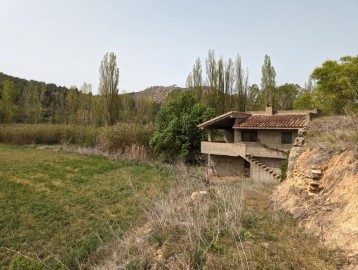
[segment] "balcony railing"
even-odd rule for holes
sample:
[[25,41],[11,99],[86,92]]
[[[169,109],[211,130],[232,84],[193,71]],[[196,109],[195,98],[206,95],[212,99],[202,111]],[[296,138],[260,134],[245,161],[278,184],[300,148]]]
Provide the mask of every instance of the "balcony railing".
[[266,147],[256,142],[238,143],[211,142],[202,141],[201,144],[201,153],[206,154],[220,155],[227,156],[231,156],[235,157],[240,156],[245,158],[247,156],[259,157],[278,158],[284,159],[287,156],[284,152]]

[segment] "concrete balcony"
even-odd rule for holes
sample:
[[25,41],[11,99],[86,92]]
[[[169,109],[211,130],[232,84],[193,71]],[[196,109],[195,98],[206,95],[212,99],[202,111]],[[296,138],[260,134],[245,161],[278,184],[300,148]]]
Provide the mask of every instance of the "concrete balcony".
[[222,155],[227,156],[231,156],[235,157],[240,156],[245,157],[246,149],[246,144],[240,143],[235,143],[215,142],[210,142],[202,141],[201,144],[201,153],[206,154]]
[[244,158],[247,156],[260,157],[274,158],[278,158],[282,159],[286,158],[286,154],[283,152],[265,147],[260,144],[255,142],[239,143],[212,142],[203,141],[201,144],[201,153],[206,154],[220,155],[227,156],[231,156],[235,157],[240,156]]

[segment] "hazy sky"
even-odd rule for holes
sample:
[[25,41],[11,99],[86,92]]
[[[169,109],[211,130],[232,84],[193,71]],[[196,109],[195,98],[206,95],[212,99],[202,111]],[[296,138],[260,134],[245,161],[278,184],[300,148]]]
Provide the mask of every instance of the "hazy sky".
[[56,0],[0,0],[0,72],[23,78],[55,83],[59,85],[80,87],[84,81],[93,85],[96,93],[98,84],[98,70],[104,54],[111,51],[116,53],[120,72],[119,89],[129,91],[137,91],[153,85],[173,85],[184,86],[188,74],[198,56],[204,62],[209,49],[214,49],[217,57],[222,55],[224,59],[233,58],[239,53],[242,58],[243,66],[248,68],[250,83],[260,84],[261,70],[265,54],[269,55],[277,75],[276,79],[278,84],[289,82],[303,85],[314,68],[327,59],[337,59],[345,55],[358,55],[358,0],[352,0],[267,1],[211,0],[140,0],[96,1]]

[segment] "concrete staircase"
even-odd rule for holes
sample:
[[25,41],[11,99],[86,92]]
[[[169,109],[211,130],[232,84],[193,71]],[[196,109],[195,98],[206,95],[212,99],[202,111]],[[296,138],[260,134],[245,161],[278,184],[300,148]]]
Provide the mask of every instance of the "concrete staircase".
[[260,162],[252,157],[247,155],[246,158],[247,161],[250,162],[250,178],[255,179],[257,179],[269,181],[279,181],[281,180],[281,176],[275,172],[269,167]]

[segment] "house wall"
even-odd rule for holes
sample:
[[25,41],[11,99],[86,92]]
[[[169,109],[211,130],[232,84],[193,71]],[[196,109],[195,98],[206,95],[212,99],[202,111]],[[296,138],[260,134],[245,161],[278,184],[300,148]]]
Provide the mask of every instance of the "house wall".
[[[268,130],[260,129],[258,130],[257,131],[257,136],[260,143],[270,148],[278,149],[283,150],[289,150],[292,148],[294,140],[298,135],[298,130],[291,130],[292,134],[292,144],[282,144],[281,141],[282,130]],[[236,143],[241,142],[241,130],[235,129],[234,132],[234,142]]]
[[235,129],[234,132],[234,142],[237,143],[241,142],[241,130],[237,129]]
[[217,156],[219,155],[209,155],[209,168],[208,175],[211,176],[217,176],[221,177],[230,176],[240,176],[244,174],[244,164],[245,160],[241,157]]
[[224,130],[224,139],[226,143],[234,143],[234,130],[230,129],[231,130]]

